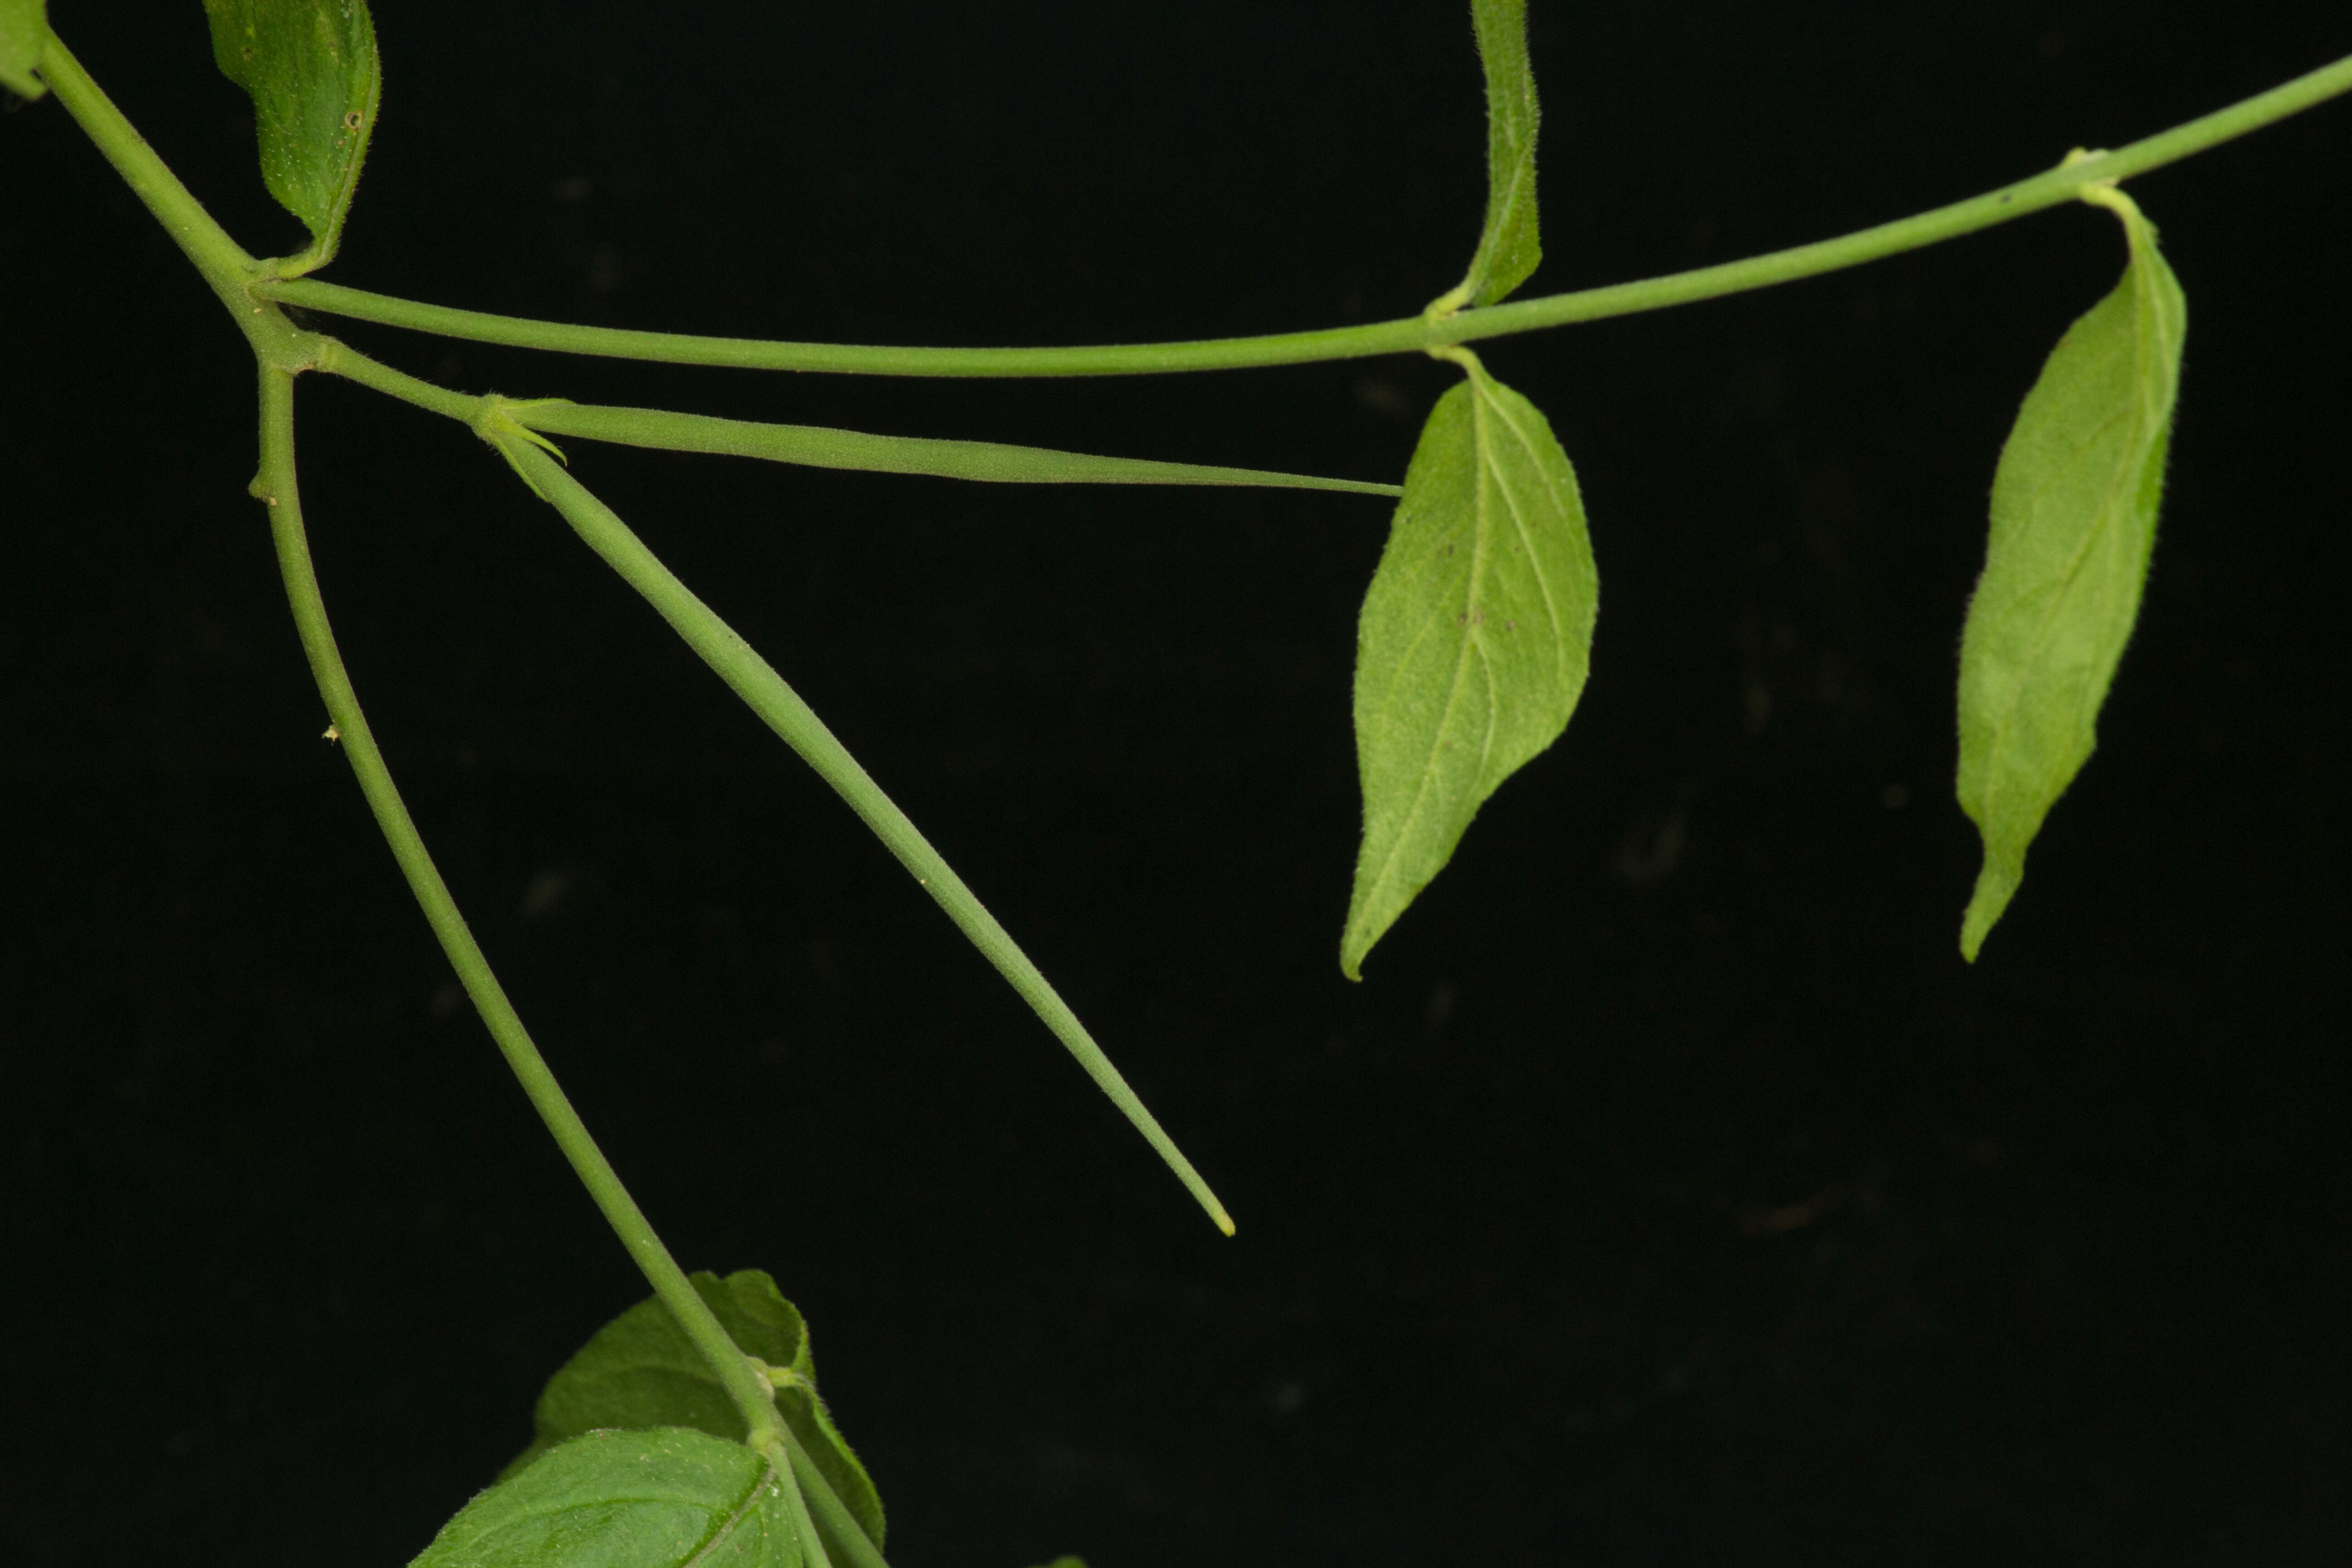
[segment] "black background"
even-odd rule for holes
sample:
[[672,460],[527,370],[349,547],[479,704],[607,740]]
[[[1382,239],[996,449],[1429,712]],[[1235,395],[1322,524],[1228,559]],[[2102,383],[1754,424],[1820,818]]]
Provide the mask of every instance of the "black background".
[[[1488,345],[1488,366],[1543,405],[1580,469],[1605,585],[1591,682],[1566,740],[1507,786],[1352,987],[1333,961],[1359,821],[1348,713],[1354,615],[1389,510],[1380,500],[1274,492],[994,489],[572,446],[580,473],[794,680],[1061,985],[1240,1218],[1223,1241],[982,963],[834,800],[465,431],[342,384],[305,383],[301,431],[311,530],[347,657],[426,836],[557,1070],[687,1265],[768,1268],[811,1315],[826,1392],[891,1505],[897,1563],[1026,1564],[1795,1562],[2313,1563],[2350,1561],[2344,936],[2352,110],[2337,105],[2135,184],[2189,291],[2192,331],[2155,577],[2092,764],[2036,845],[2027,887],[1972,971],[1953,942],[1978,849],[1951,798],[1953,659],[1995,453],[2042,355],[2120,269],[2114,220],[2077,209],[1769,294]],[[53,102],[0,118],[0,1238],[9,1369],[0,1553],[18,1562],[400,1564],[523,1442],[537,1385],[599,1323],[644,1293],[470,1017],[329,745],[254,503],[250,363],[211,298]],[[879,342],[1084,342],[1270,331],[1407,315],[1457,279],[1483,204],[1483,125],[1470,33],[1456,4],[384,4],[384,118],[334,279],[459,305],[596,322]],[[2352,50],[2341,6],[2286,4],[1538,5],[1548,291],[1734,258],[1896,216],[2182,121]],[[951,384],[695,372],[531,356],[350,326],[352,342],[460,386],[1391,479],[1449,369],[1413,358],[1150,382]],[[65,37],[200,196],[257,252],[299,240],[259,188],[243,99],[210,66],[200,8],[55,0]]]

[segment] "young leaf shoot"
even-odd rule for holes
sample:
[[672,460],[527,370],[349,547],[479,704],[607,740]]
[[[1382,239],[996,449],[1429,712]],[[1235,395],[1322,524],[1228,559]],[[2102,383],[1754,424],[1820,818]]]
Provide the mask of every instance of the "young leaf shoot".
[[1958,802],[1983,837],[1984,863],[1962,926],[1961,951],[1971,963],[2021,883],[2026,851],[2048,812],[2093,752],[2096,719],[2136,620],[2151,553],[2186,326],[2185,297],[2156,243],[2156,230],[2126,195],[2100,185],[2083,195],[2119,216],[2128,241],[2128,267],[2118,287],[2070,327],[2026,397],[2000,458],[1992,493],[1987,562],[1968,614],[1960,654]]
[[39,99],[47,89],[34,73],[41,64],[48,37],[45,0],[0,0],[0,88],[26,100]]
[[270,194],[306,226],[313,239],[310,250],[278,268],[281,276],[295,277],[326,264],[334,256],[377,115],[382,73],[366,0],[205,0],[216,65],[253,100],[263,176]]
[[1464,281],[1428,307],[1430,317],[1449,316],[1466,305],[1487,306],[1503,300],[1537,268],[1540,259],[1535,158],[1539,113],[1537,93],[1527,47],[1526,0],[1472,0],[1473,20],[1485,78],[1488,117],[1488,204],[1478,246]]
[[1367,952],[1444,867],[1477,809],[1504,780],[1562,733],[1586,681],[1598,600],[1597,575],[1574,470],[1539,409],[1490,376],[1468,351],[1447,351],[1469,374],[1435,404],[1412,457],[1391,533],[1360,612],[1353,713],[1364,804],[1364,831],[1341,947],[1341,970],[1355,979]]

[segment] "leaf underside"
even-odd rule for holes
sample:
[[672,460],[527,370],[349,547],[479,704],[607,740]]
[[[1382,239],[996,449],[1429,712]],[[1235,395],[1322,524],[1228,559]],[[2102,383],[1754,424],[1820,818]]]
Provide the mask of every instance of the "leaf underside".
[[[533,1444],[503,1472],[509,1478],[535,1467],[544,1455],[591,1429],[688,1427],[739,1444],[747,1434],[746,1425],[708,1365],[658,1298],[647,1298],[605,1325],[549,1382],[537,1406]],[[777,1407],[844,1504],[878,1548],[884,1541],[885,1519],[877,1490],[818,1398],[808,1338],[801,1315],[764,1271],[745,1269],[723,1278],[698,1271],[689,1280],[740,1350],[772,1366],[791,1368],[803,1385],[778,1390]]]
[[1488,114],[1488,203],[1478,248],[1457,294],[1479,307],[1501,301],[1531,275],[1540,262],[1535,158],[1539,115],[1538,97],[1527,46],[1526,0],[1472,0],[1473,19],[1485,78]]
[[1464,355],[1470,377],[1440,398],[1424,426],[1360,622],[1354,713],[1364,807],[1364,832],[1340,953],[1343,973],[1359,979],[1362,957],[1445,864],[1476,811],[1503,781],[1561,734],[1586,682],[1598,598],[1597,576],[1574,471],[1541,413]]
[[690,1428],[591,1432],[560,1446],[526,1469],[480,1493],[445,1526],[410,1568],[801,1568],[803,1554],[780,1475],[765,1459],[746,1447]]
[[2150,562],[2186,329],[2185,297],[2157,246],[2155,229],[2126,197],[2111,192],[2100,199],[2124,220],[2131,258],[2119,286],[2069,328],[2026,397],[2000,457],[1993,489],[1986,566],[1969,606],[1960,655],[1958,801],[1984,839],[1983,868],[1963,921],[1961,950],[1971,963],[2021,882],[2027,849],[2049,811],[2093,752],[2096,720],[2136,621]]
[[49,35],[46,16],[46,0],[0,0],[0,88],[27,100],[40,98],[47,89],[34,73],[42,62]]
[[273,196],[306,226],[314,240],[309,264],[322,265],[335,251],[377,116],[382,77],[372,20],[364,0],[204,0],[217,67],[253,99],[264,183]]

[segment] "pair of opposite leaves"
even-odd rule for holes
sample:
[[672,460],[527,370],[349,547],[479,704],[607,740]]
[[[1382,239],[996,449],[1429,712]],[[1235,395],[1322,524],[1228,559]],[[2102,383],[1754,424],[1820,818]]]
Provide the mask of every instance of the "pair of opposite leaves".
[[[1539,411],[1456,350],[1469,378],[1441,397],[1423,430],[1360,623],[1354,712],[1366,823],[1340,952],[1343,972],[1356,978],[1363,956],[1446,863],[1480,805],[1510,774],[1562,734],[1586,680],[1598,595],[1592,552],[1572,468]],[[1960,655],[1958,800],[1984,839],[1984,866],[1962,923],[1961,950],[1970,962],[2021,884],[2027,846],[2095,747],[2095,721],[2135,623],[2152,548],[2186,326],[2185,300],[2145,217],[2119,191],[2097,186],[2084,195],[2123,220],[2130,257],[2123,281],[2063,336],[2023,404],[1996,469],[1986,566],[1968,615]],[[1522,209],[1532,252],[1532,191]],[[1448,301],[1477,291],[1474,275]]]

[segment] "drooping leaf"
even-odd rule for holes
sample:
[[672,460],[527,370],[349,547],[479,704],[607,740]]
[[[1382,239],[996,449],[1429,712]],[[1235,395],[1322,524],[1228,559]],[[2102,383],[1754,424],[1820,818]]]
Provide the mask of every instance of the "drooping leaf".
[[443,1528],[410,1568],[799,1568],[804,1559],[781,1474],[751,1448],[689,1428],[601,1430],[574,1438],[476,1497]]
[[1465,303],[1486,306],[1504,300],[1536,269],[1541,259],[1536,177],[1536,151],[1539,115],[1538,98],[1527,46],[1526,0],[1472,0],[1472,14],[1485,79],[1488,116],[1488,201],[1479,244],[1464,281],[1433,306],[1433,312],[1446,315]]
[[0,0],[0,88],[28,100],[40,98],[47,89],[34,73],[42,61],[49,36],[46,15],[46,0]]
[[216,65],[253,99],[264,182],[273,196],[305,224],[313,237],[312,247],[287,275],[321,266],[333,258],[377,116],[382,73],[366,0],[205,0]]
[[[534,1443],[504,1473],[516,1476],[562,1443],[596,1428],[691,1427],[738,1443],[746,1436],[746,1425],[707,1364],[658,1298],[647,1298],[604,1326],[550,1380],[536,1408]],[[818,1394],[805,1326],[798,1311],[762,1270],[742,1270],[724,1278],[698,1271],[689,1279],[740,1349],[782,1373],[776,1405],[830,1485],[877,1547],[884,1542],[885,1518],[878,1494],[865,1468],[839,1434]]]
[[1961,951],[1971,963],[2021,881],[2026,851],[2050,809],[2092,753],[2097,716],[2136,621],[2152,549],[2186,327],[2185,296],[2157,246],[2155,229],[2121,193],[2105,189],[2090,196],[2122,217],[2130,258],[2120,285],[2069,329],[2025,399],[2000,458],[1992,493],[1987,563],[1969,610],[1960,656],[1958,800],[1984,838],[1984,863],[1962,926]]
[[1597,607],[1597,576],[1574,471],[1540,411],[1486,374],[1473,356],[1454,351],[1469,378],[1443,395],[1428,418],[1407,473],[1403,497],[1361,612],[1353,709],[1366,823],[1340,952],[1343,973],[1358,979],[1362,957],[1444,865],[1476,811],[1504,780],[1562,733],[1585,684]]

